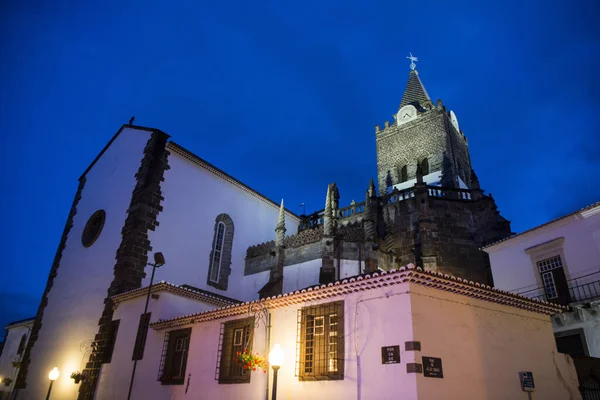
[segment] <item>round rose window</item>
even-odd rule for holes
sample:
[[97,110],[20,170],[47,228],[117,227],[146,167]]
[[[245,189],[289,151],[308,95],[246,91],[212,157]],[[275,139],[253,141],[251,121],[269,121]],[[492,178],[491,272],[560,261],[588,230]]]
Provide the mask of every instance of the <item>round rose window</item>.
[[86,224],[82,234],[82,243],[84,247],[89,247],[96,241],[100,234],[103,228],[105,222],[106,214],[104,210],[98,210],[90,217]]

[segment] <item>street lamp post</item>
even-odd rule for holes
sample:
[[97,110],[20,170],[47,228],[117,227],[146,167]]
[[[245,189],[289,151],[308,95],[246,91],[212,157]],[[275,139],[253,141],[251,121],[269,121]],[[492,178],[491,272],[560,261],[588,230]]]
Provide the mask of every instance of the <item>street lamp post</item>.
[[269,355],[269,363],[272,367],[274,372],[273,383],[272,396],[272,400],[276,400],[277,394],[277,383],[278,371],[280,367],[283,362],[283,356],[284,358],[283,351],[279,344],[275,344]]
[[54,367],[49,373],[48,375],[50,382],[49,388],[47,393],[46,400],[49,400],[52,388],[53,382],[58,379],[59,375],[60,375],[59,371],[57,367]]
[[[147,313],[152,286],[155,273],[155,269],[160,267],[165,264],[165,258],[161,252],[156,252],[158,253],[154,253],[154,263],[150,263],[146,264],[153,267],[152,270],[151,277],[146,298],[145,306],[143,314]],[[130,383],[128,395],[127,399],[130,400],[131,398],[133,384],[136,371],[137,363],[137,357],[135,361],[134,359],[134,364],[131,378]]]

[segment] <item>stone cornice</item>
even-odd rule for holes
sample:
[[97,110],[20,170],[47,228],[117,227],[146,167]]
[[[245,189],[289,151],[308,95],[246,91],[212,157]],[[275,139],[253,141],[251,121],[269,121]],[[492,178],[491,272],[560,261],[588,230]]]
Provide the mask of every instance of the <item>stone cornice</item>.
[[409,266],[386,272],[378,272],[344,279],[325,285],[320,285],[285,294],[214,310],[188,315],[166,320],[159,320],[150,325],[154,330],[159,330],[239,315],[247,313],[258,305],[263,306],[269,309],[289,306],[309,301],[326,299],[337,296],[342,296],[357,292],[404,283],[412,283],[458,294],[484,301],[500,304],[546,315],[553,315],[567,310],[567,308],[556,304],[529,298],[444,274],[431,271],[425,271],[410,264]]
[[[205,291],[195,290],[176,285],[165,281],[161,281],[152,286],[151,294],[165,292],[197,300],[220,307],[224,307],[239,304],[239,301]],[[121,303],[136,298],[146,296],[148,292],[148,286],[125,292],[111,297],[114,306],[116,307]]]

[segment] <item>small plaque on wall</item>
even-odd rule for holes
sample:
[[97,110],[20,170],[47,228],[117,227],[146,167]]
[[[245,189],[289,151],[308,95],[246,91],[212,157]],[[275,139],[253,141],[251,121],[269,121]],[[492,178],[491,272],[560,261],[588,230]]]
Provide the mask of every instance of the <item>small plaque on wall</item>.
[[382,364],[387,364],[400,363],[400,356],[399,345],[395,345],[397,346],[389,346],[383,347],[381,348],[382,358]]
[[441,358],[427,357],[422,357],[423,367],[423,373],[425,377],[443,378],[443,373],[442,362]]

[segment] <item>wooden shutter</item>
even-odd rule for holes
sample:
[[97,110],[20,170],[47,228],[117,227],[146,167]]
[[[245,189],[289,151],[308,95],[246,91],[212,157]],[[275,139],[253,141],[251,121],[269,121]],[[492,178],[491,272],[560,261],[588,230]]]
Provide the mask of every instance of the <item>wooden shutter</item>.
[[151,313],[146,313],[141,315],[138,327],[132,358],[132,360],[141,360],[143,357],[146,339],[150,320]]

